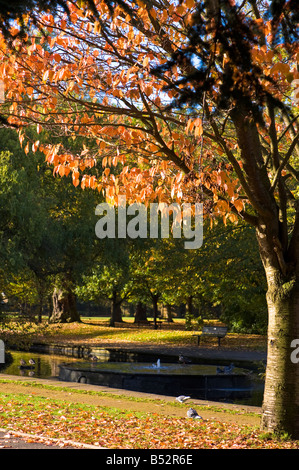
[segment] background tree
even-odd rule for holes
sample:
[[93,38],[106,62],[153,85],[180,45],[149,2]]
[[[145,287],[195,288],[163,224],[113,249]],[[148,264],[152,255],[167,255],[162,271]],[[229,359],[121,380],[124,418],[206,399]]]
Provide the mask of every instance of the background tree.
[[[33,298],[38,299],[39,307],[39,321],[50,287],[54,290],[54,309],[51,316],[51,321],[78,321],[79,317],[74,302],[74,282],[79,280],[80,276],[93,259],[94,254],[92,247],[96,247],[97,241],[94,235],[94,227],[96,220],[94,212],[99,196],[93,192],[79,191],[65,180],[53,179],[51,168],[44,162],[43,155],[30,153],[26,156],[20,146],[17,133],[8,129],[0,129],[2,153],[0,155],[0,173],[1,187],[0,191],[1,209],[1,259],[7,286],[2,286],[7,295],[20,292],[20,278],[27,279],[34,291]],[[64,300],[63,292],[68,292]]]
[[81,300],[86,301],[92,301],[99,304],[103,299],[110,300],[111,309],[110,326],[115,326],[115,322],[122,322],[122,312],[121,307],[124,301],[128,299],[130,295],[132,287],[132,282],[130,274],[130,265],[129,252],[127,248],[126,240],[120,243],[113,239],[105,239],[101,241],[101,247],[90,269],[86,271],[77,287],[76,292]]
[[[2,0],[0,7],[0,29],[2,34],[9,43],[16,37],[16,31],[12,32],[11,28],[14,23],[19,25],[18,36],[23,38],[30,30],[31,25],[37,25],[37,16],[42,12],[54,12],[58,10],[62,10],[68,14],[70,13],[67,0],[16,0],[12,3],[8,1]],[[86,8],[88,6],[92,11],[96,12],[95,4],[93,0],[80,0],[78,3],[82,9]]]

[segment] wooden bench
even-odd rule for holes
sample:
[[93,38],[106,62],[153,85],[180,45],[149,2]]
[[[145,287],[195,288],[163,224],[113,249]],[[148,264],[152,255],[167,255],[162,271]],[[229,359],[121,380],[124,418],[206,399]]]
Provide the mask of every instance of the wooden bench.
[[228,329],[227,327],[221,326],[205,326],[202,328],[202,332],[197,334],[193,334],[193,336],[197,336],[197,345],[201,344],[200,343],[200,338],[203,336],[210,336],[217,337],[218,339],[218,346],[220,346],[220,340],[226,336]]
[[[133,325],[149,327],[152,326],[154,327],[155,326],[155,322],[153,321],[138,321],[133,323],[135,324]],[[162,321],[158,320],[156,320],[156,324],[157,328],[161,329]]]

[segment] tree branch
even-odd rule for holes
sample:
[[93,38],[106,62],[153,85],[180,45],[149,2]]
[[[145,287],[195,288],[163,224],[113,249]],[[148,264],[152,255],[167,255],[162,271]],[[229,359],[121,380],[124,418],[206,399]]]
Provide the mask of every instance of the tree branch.
[[299,130],[283,159],[278,168],[273,180],[272,184],[270,188],[270,192],[273,192],[275,188],[282,170],[283,170],[292,155],[293,151],[295,148],[299,139]]
[[207,105],[206,106],[206,115],[210,122],[214,132],[215,137],[215,141],[220,144],[220,145],[225,152],[227,156],[229,161],[232,165],[240,181],[240,183],[250,202],[255,210],[262,215],[268,214],[265,210],[258,202],[250,188],[246,180],[242,170],[238,162],[232,152],[228,147],[224,138],[220,134],[216,123],[212,118]]

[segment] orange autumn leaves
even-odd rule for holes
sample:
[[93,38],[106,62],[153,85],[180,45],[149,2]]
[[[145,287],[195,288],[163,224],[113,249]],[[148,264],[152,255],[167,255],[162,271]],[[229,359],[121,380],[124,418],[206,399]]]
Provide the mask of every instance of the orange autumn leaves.
[[[117,6],[112,17],[104,1],[96,2],[101,21],[96,20],[75,5],[70,3],[71,21],[63,14],[41,16],[39,20],[46,36],[32,34],[26,45],[16,44],[19,54],[11,55],[1,40],[0,78],[5,82],[6,100],[0,111],[7,114],[11,123],[21,125],[20,138],[26,152],[41,150],[54,169],[54,174],[63,177],[71,177],[74,185],[99,190],[111,203],[116,203],[119,194],[126,194],[128,202],[172,201],[194,201],[194,193],[199,194],[201,183],[205,188],[205,193],[214,203],[214,213],[236,221],[236,213],[243,210],[246,198],[240,197],[241,187],[231,168],[222,166],[223,148],[210,136],[198,115],[169,110],[165,107],[176,95],[175,90],[167,91],[163,88],[179,78],[181,72],[177,66],[158,79],[150,73],[150,68],[165,63],[172,53],[184,46],[187,31],[195,6],[194,0],[187,0],[181,4],[171,4],[168,9],[150,8],[140,0],[135,12],[140,21],[139,25],[133,22],[130,16]],[[39,134],[44,130],[58,142],[61,135],[75,141],[79,137],[86,141],[81,150],[73,151],[50,138],[47,143],[40,138],[34,142],[25,142],[23,127],[35,125]],[[252,51],[257,63],[263,62],[270,67],[271,57],[267,51]],[[204,146],[201,175],[198,171],[201,140],[204,135]],[[185,177],[191,171],[193,178]],[[290,77],[290,69],[286,73]]]
[[[224,421],[216,418],[218,410],[208,407],[202,410],[205,420],[191,420],[184,417],[166,416],[163,412],[159,413],[159,408],[165,408],[165,404],[157,403],[144,403],[147,408],[147,413],[135,412],[118,408],[120,399],[115,408],[79,403],[72,403],[72,399],[61,401],[57,399],[40,397],[36,391],[31,391],[30,395],[17,395],[1,394],[0,421],[1,427],[8,428],[12,431],[21,431],[50,440],[60,438],[62,445],[65,439],[88,444],[102,446],[109,449],[242,449],[266,448],[271,449],[298,449],[298,441],[293,441],[273,436],[271,438],[252,426],[234,423],[234,418]],[[228,416],[232,411],[226,411]],[[244,421],[248,419],[245,414]]]

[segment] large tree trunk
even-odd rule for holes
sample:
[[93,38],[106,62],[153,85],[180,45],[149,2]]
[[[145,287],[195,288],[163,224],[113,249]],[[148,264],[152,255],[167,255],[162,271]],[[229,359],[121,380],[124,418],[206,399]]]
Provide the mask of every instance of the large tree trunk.
[[291,358],[292,348],[292,341],[299,338],[299,283],[298,279],[292,279],[287,282],[283,281],[280,274],[268,268],[267,273],[268,287],[267,298],[269,318],[268,329],[268,346],[266,375],[262,421],[262,428],[270,431],[287,433],[294,438],[299,439],[299,364],[292,362]]
[[[265,386],[262,416],[262,429],[272,432],[287,433],[294,439],[299,439],[299,364],[292,360],[292,343],[294,339],[299,339],[299,267],[296,261],[296,252],[288,251],[288,256],[283,255],[274,237],[270,237],[265,230],[258,229],[257,233],[261,257],[264,265],[267,281],[268,329],[267,362]],[[287,264],[283,261],[287,258]]]
[[53,308],[51,316],[48,321],[51,323],[59,323],[80,322],[80,316],[77,310],[76,301],[76,297],[71,288],[68,282],[64,282],[60,287],[55,287],[52,298],[53,302]]

